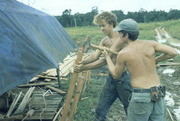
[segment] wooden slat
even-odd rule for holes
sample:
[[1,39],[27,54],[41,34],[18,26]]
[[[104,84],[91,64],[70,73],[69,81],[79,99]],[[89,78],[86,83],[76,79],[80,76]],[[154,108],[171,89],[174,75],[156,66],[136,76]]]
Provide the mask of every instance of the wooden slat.
[[48,82],[44,82],[42,83],[37,83],[27,84],[17,86],[19,87],[27,87],[38,86],[51,85],[57,84],[57,82],[53,82],[47,83]]
[[58,77],[53,77],[47,76],[37,75],[37,77],[43,78],[52,79],[56,80],[57,78]]
[[63,95],[67,93],[66,92],[56,88],[49,85],[47,85],[46,88],[48,88],[59,93]]
[[30,97],[35,88],[36,87],[33,87],[29,88],[29,89],[23,99],[19,106],[15,112],[15,114],[21,114],[24,110],[26,106],[26,104],[27,104]]
[[12,113],[15,107],[21,96],[22,92],[21,91],[17,97],[16,96],[12,103],[7,113],[6,117],[9,117]]

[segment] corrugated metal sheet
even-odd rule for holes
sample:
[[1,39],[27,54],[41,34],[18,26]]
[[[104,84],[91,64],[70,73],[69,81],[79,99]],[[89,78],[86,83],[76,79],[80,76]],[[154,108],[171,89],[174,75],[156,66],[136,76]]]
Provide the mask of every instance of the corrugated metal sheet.
[[18,85],[26,83],[32,78],[36,75],[48,69],[57,67],[59,62],[61,62],[76,46],[68,34],[65,30],[60,24],[54,16],[51,16],[14,0],[0,0],[0,95],[1,95],[8,90]]

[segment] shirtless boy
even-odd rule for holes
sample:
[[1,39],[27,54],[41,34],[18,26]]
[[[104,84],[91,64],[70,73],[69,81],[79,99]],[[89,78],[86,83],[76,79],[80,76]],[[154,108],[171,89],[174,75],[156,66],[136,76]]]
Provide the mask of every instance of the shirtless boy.
[[[166,110],[164,98],[164,86],[161,85],[159,77],[156,70],[156,63],[172,58],[177,55],[176,51],[172,48],[169,46],[162,44],[159,43],[155,41],[145,41],[137,40],[139,33],[138,29],[137,22],[132,19],[126,19],[122,21],[121,21],[119,25],[113,30],[119,32],[120,38],[123,42],[128,44],[126,47],[119,52],[117,57],[116,64],[113,63],[109,55],[105,49],[103,53],[105,55],[109,70],[114,79],[118,79],[122,74],[125,68],[127,68],[131,78],[131,85],[133,89],[132,96],[129,104],[128,111],[128,121],[165,121],[166,119]],[[159,52],[164,54],[157,57],[155,57],[155,52]]]
[[[104,86],[102,91],[100,95],[99,101],[95,111],[95,121],[105,121],[106,119],[106,115],[110,107],[118,97],[123,104],[125,111],[127,111],[128,103],[128,99],[132,91],[130,85],[130,78],[128,73],[127,72],[123,72],[122,76],[120,77],[115,81],[109,73],[109,75]],[[116,17],[113,13],[109,12],[103,12],[95,16],[94,21],[95,24],[99,26],[101,30],[101,31],[107,36],[103,38],[100,43],[99,46],[104,46],[109,48],[113,51],[117,52],[123,48],[124,47],[124,43],[121,41],[119,41],[119,36],[118,32],[111,31],[113,30],[113,29],[116,25]],[[87,58],[83,59],[81,63],[80,61],[80,64],[75,66],[75,71],[79,72],[82,71],[86,70],[95,69],[102,66],[106,65],[106,61],[104,57],[102,58],[100,58],[101,53],[102,54],[100,50],[96,50],[92,55]],[[116,63],[116,55],[111,55],[111,57],[113,61],[113,63]],[[119,91],[119,95],[118,93]]]

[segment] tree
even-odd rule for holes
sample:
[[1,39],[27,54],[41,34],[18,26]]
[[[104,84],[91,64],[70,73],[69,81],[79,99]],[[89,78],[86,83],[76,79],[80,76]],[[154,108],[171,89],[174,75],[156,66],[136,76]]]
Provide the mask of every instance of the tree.
[[172,19],[180,19],[180,10],[171,9],[167,15],[167,19],[171,20]]
[[[168,12],[162,11],[155,11],[157,10],[149,11],[149,12],[142,8],[137,12],[129,12],[126,14],[124,14],[122,10],[116,10],[112,11],[117,17],[117,22],[119,22],[124,19],[127,18],[132,18],[136,20],[137,22],[142,23],[148,22],[161,21],[169,20],[174,19],[180,19],[180,10],[173,10],[173,9]],[[95,15],[98,14],[98,9],[95,5],[90,12],[84,14],[78,13],[73,14],[75,15],[71,15],[71,9],[67,9],[63,11],[62,16],[58,16],[56,17],[61,24],[65,27],[83,26],[93,25],[93,20]]]
[[115,10],[111,12],[114,13],[117,17],[117,22],[119,22],[124,19],[126,18],[126,17],[122,10]]
[[71,14],[71,9],[67,9],[62,12],[61,20],[61,24],[65,25],[63,26],[66,27],[72,27],[74,24],[73,16]]

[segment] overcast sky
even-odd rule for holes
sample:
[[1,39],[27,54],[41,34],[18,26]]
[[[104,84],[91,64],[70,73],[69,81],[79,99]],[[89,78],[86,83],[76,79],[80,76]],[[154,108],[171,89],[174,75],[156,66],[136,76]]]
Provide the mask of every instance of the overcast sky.
[[108,11],[117,10],[121,10],[125,13],[130,12],[128,11],[133,12],[138,11],[142,8],[148,11],[157,10],[163,10],[167,12],[171,9],[176,9],[180,10],[180,0],[17,0],[32,7],[42,11],[51,15],[62,15],[62,12],[66,9],[70,9],[72,10],[72,14],[79,12],[80,13],[86,13],[91,11],[92,9],[92,7],[97,6],[98,8],[98,10]]

